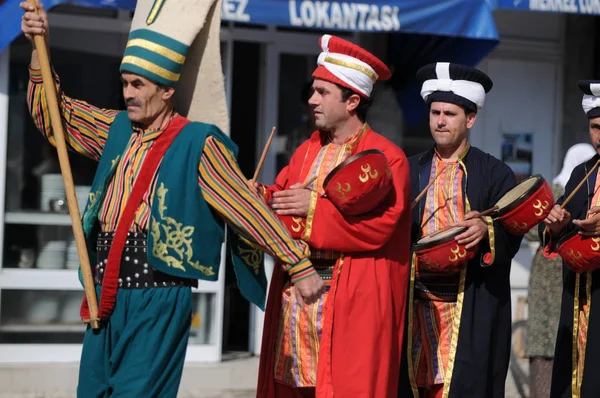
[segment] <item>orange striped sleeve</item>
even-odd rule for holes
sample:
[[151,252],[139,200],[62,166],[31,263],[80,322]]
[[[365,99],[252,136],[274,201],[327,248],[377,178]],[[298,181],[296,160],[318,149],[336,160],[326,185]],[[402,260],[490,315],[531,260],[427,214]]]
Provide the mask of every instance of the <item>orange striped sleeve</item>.
[[[69,149],[95,160],[99,160],[107,137],[110,126],[119,111],[99,108],[82,101],[70,98],[60,90],[60,79],[54,74],[57,90],[59,94],[61,117],[65,131],[65,138]],[[50,143],[55,146],[54,133],[51,126],[50,117],[44,86],[42,82],[41,71],[29,68],[30,77],[27,102],[31,116],[36,126],[47,138]]]
[[214,210],[218,212],[233,229],[251,242],[259,246],[270,255],[280,260],[292,278],[294,282],[302,279],[315,272],[308,258],[310,249],[306,243],[293,239],[285,226],[274,214],[254,190],[251,190],[233,155],[224,145],[210,136],[206,141],[199,168],[199,182],[204,198]]

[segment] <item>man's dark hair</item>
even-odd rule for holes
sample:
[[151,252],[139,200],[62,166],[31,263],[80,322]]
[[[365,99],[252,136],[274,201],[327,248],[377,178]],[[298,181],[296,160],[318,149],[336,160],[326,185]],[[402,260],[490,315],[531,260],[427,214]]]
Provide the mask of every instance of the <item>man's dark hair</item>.
[[156,91],[165,90],[167,89],[167,86],[161,83],[157,83],[156,81],[152,81],[156,86]]
[[359,105],[355,109],[356,114],[361,122],[365,122],[368,109],[371,104],[371,100],[364,97],[352,90],[343,86],[336,84],[342,91],[342,102],[347,101],[351,95],[359,95],[360,99]]
[[[464,106],[463,105],[455,104],[456,105],[463,109],[464,112],[466,116],[467,116],[472,113],[476,115],[477,115],[477,108],[473,108]],[[431,109],[431,103],[437,101],[432,101],[428,103],[429,112]]]

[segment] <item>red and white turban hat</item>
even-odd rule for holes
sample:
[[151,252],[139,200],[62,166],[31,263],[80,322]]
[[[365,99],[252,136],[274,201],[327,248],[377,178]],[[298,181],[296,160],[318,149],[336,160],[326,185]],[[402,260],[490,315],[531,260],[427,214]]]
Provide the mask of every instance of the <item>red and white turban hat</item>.
[[356,45],[350,42],[335,36],[327,35],[323,35],[320,39],[320,44],[322,51],[318,58],[317,62],[318,66],[312,74],[313,78],[328,81],[350,89],[365,98],[369,98],[374,85],[377,80],[386,80],[391,77],[391,73],[388,67],[380,60],[371,53]]

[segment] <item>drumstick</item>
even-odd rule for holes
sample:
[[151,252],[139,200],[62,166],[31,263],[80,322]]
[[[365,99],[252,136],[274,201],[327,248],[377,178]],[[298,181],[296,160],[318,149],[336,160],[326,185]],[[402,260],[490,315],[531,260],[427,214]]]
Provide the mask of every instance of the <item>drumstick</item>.
[[595,169],[600,163],[600,158],[594,165],[592,168],[581,181],[572,192],[561,205],[560,208],[563,209],[569,202],[577,192],[587,180]]
[[428,184],[419,194],[412,203],[411,206],[411,210],[413,209],[422,198],[430,187],[441,174],[444,170],[446,168],[446,164],[438,173]]
[[277,127],[273,126],[271,133],[268,139],[264,148],[260,159],[254,174],[253,180],[256,182],[259,175],[267,154],[272,140],[275,132],[276,128]]
[[305,189],[312,183],[316,180],[318,176],[314,176],[297,188],[300,189]]
[[[483,217],[489,214],[498,209],[498,205],[488,209],[484,211],[479,213],[475,216],[472,218],[478,218]],[[441,233],[451,229],[455,227],[455,224],[454,224],[441,229],[431,234],[430,237],[433,237]]]
[[[452,199],[449,196],[446,188],[448,187],[444,186],[443,189],[445,204],[445,206],[448,206],[448,201]],[[448,210],[452,223],[456,223],[456,221],[454,215],[453,207],[451,206],[449,206]]]

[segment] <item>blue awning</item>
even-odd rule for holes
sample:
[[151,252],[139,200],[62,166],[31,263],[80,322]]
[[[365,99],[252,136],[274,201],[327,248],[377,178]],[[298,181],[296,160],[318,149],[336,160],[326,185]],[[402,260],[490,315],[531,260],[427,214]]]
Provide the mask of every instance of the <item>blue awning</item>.
[[596,0],[496,0],[497,2],[496,8],[503,9],[550,12],[567,13],[586,15],[600,15],[600,1]]
[[[408,33],[426,34],[498,41],[498,35],[493,19],[490,0],[347,0],[343,1],[327,0],[223,0],[222,11],[222,19],[235,22],[326,30],[403,32]],[[22,11],[19,7],[20,0],[0,0],[0,51],[19,35]],[[136,0],[41,0],[47,9],[65,3],[82,6],[119,8],[133,10]]]

